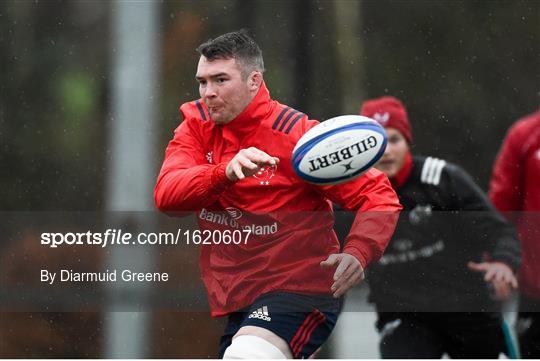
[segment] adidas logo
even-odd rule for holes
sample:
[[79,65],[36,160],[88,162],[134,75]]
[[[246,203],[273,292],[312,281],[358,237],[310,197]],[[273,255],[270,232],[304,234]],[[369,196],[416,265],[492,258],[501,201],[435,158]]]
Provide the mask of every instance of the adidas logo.
[[262,308],[259,308],[251,313],[248,318],[257,318],[266,321],[271,321],[271,317],[269,317],[268,309],[267,306],[263,306]]

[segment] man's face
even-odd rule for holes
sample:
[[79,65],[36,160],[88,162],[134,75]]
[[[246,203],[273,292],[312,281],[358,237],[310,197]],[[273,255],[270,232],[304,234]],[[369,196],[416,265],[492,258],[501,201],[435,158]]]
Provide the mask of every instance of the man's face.
[[388,178],[395,177],[398,172],[400,171],[404,164],[406,155],[409,148],[408,144],[404,136],[397,129],[388,127],[389,128],[385,128],[388,138],[387,146],[384,155],[374,167],[386,174]]
[[201,98],[207,107],[212,121],[217,124],[225,124],[230,122],[244,110],[253,98],[254,94],[249,82],[250,78],[243,81],[239,67],[234,58],[228,59],[217,59],[210,61],[205,57],[201,55],[198,65],[196,78],[199,83],[199,90]]

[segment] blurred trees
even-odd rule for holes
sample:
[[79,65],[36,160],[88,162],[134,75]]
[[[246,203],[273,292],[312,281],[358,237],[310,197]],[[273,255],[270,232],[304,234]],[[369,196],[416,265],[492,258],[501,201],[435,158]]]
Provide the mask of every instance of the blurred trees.
[[389,94],[402,98],[408,109],[417,152],[446,158],[464,166],[486,190],[494,158],[507,128],[518,118],[535,110],[540,105],[540,1],[491,2],[485,1],[400,1],[365,2],[363,7],[366,81],[367,97]]
[[105,151],[105,134],[107,103],[108,56],[110,50],[107,45],[108,19],[106,2],[71,2],[49,1],[42,2],[18,1],[1,1],[0,6],[0,50],[2,66],[0,86],[0,197],[3,210],[99,209],[102,201],[103,155]]
[[[479,1],[366,1],[358,3],[343,1],[205,1],[172,1],[163,3],[161,35],[163,50],[162,89],[156,96],[163,116],[156,170],[161,160],[162,151],[179,120],[177,109],[182,102],[199,97],[193,77],[197,61],[196,46],[214,35],[248,26],[263,48],[267,69],[266,80],[274,97],[321,120],[358,109],[363,98],[391,94],[400,97],[409,108],[418,152],[445,157],[464,165],[485,188],[491,164],[506,129],[518,117],[537,108],[540,85],[540,3],[536,1],[493,2]],[[3,209],[102,209],[108,135],[110,60],[115,49],[110,48],[110,4],[106,2],[64,1],[29,2],[3,1],[0,5],[0,48],[2,68],[0,90],[0,186]],[[345,23],[343,13],[358,19],[356,24]]]

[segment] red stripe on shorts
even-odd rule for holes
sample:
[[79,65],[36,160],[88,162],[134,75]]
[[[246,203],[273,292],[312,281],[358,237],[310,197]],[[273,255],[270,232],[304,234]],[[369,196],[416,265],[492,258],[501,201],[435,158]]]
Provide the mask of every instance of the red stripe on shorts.
[[312,320],[308,326],[306,326],[302,332],[302,336],[298,339],[295,345],[293,350],[293,354],[297,357],[308,342],[314,330],[324,321],[326,317],[322,313],[315,309],[314,314],[315,314]]
[[315,311],[312,312],[312,313],[308,315],[297,331],[295,335],[290,343],[291,351],[292,349],[294,354],[294,349],[296,349],[296,344],[299,340],[305,329],[309,325],[316,315]]

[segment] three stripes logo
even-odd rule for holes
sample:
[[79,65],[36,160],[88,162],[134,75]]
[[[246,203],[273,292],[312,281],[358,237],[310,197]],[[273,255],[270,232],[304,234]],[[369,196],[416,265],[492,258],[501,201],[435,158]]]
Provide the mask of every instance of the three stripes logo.
[[427,157],[425,161],[422,169],[421,176],[421,182],[424,183],[433,185],[438,186],[440,182],[442,171],[447,162],[443,160],[431,157]]
[[285,131],[285,134],[289,134],[289,133],[297,122],[306,115],[302,113],[289,107],[284,107],[276,119],[271,129],[277,130],[281,132]]
[[255,318],[260,319],[266,321],[271,321],[271,317],[269,317],[268,309],[267,306],[263,306],[262,308],[259,308],[251,313],[248,318]]

